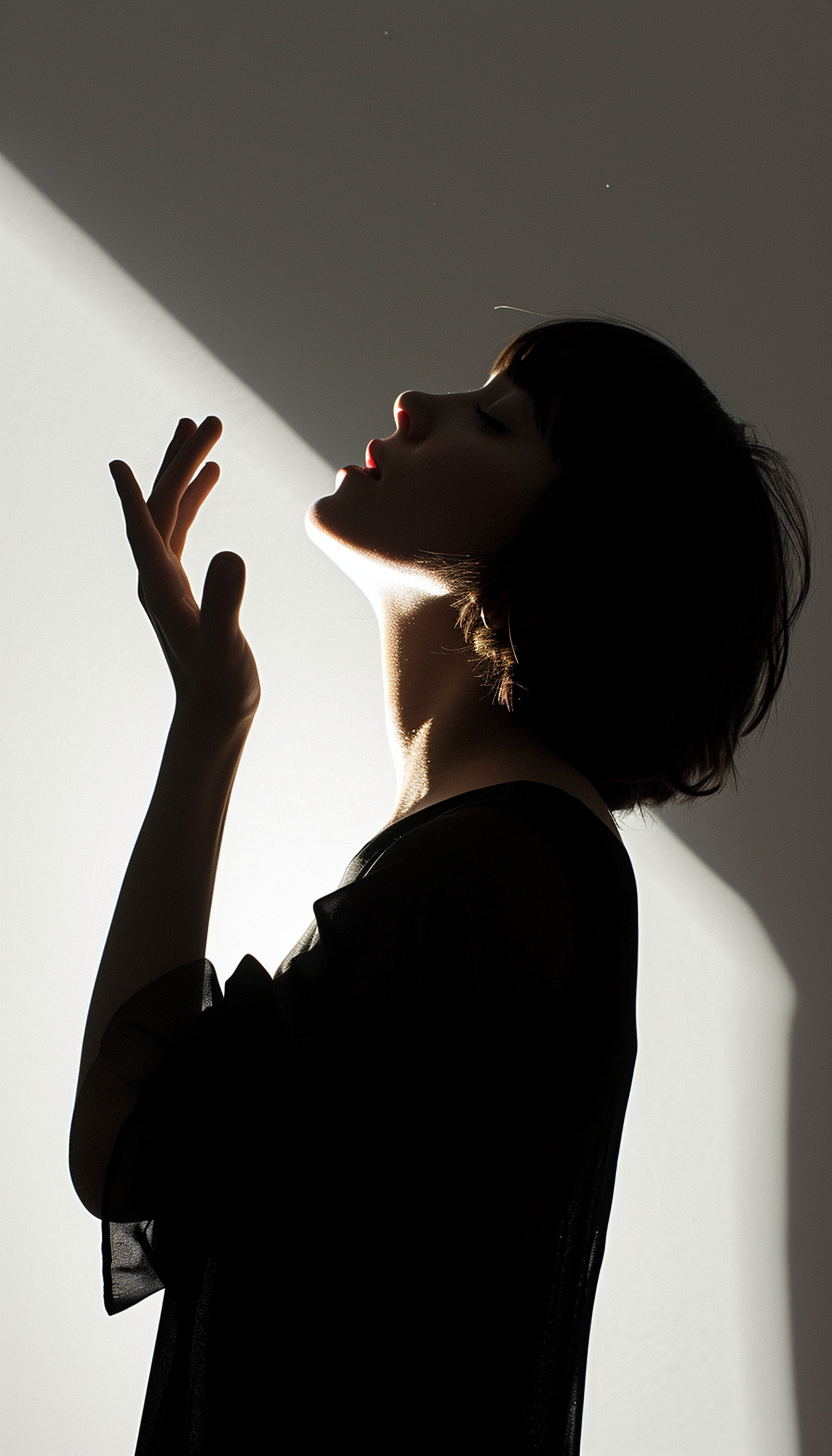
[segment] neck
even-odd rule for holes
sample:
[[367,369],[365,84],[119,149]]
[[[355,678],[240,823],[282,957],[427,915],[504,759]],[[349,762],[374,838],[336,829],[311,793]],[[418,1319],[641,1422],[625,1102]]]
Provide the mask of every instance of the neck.
[[392,820],[467,790],[522,776],[551,778],[555,764],[570,768],[528,727],[491,702],[489,693],[476,679],[456,623],[456,612],[447,597],[420,597],[379,599],[376,608],[380,626],[387,728],[397,776],[397,800]]

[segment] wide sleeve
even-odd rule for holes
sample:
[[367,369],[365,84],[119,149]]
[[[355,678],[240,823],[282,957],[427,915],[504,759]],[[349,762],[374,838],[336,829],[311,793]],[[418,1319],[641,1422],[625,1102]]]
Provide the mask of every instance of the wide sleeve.
[[102,1034],[99,1054],[89,1070],[77,1098],[71,1132],[71,1151],[85,1148],[84,1165],[93,1172],[93,1181],[103,1182],[103,1230],[106,1309],[110,1312],[126,1308],[162,1286],[149,1260],[151,1231],[145,1222],[121,1225],[111,1221],[109,1209],[123,1200],[118,1177],[122,1148],[129,1147],[135,1107],[170,1050],[179,1044],[203,1012],[223,999],[213,964],[204,958],[179,966],[145,986],[116,1011]]
[[[109,1168],[104,1211],[105,1304],[112,1313],[203,1266],[245,1213],[246,1229],[256,1225],[262,1209],[273,1208],[307,1235],[324,1209],[341,1206],[344,1229],[372,1185],[387,1200],[403,1179],[418,1180],[418,1168],[459,1169],[463,1148],[471,1159],[496,1140],[516,1155],[520,1142],[535,1142],[535,1118],[548,1059],[541,1042],[569,982],[575,955],[575,893],[565,859],[552,842],[512,810],[474,805],[441,816],[395,840],[360,877],[314,902],[315,928],[273,980],[254,957],[246,956],[219,997],[212,966],[205,1011],[163,1050],[122,1131]],[[131,1037],[154,1020],[151,987],[141,1007],[124,1006],[112,1034]]]

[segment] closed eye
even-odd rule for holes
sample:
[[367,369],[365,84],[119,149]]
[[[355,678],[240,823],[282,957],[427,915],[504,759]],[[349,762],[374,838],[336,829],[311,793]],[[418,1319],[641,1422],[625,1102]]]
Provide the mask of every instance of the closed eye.
[[485,427],[497,432],[507,432],[508,426],[489,414],[478,405],[476,407],[477,414]]

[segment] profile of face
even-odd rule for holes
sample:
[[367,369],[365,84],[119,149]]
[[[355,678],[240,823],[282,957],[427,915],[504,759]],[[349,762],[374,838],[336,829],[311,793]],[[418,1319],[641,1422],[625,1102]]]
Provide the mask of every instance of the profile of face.
[[505,544],[514,524],[535,505],[557,476],[557,465],[535,419],[531,395],[502,373],[493,375],[480,390],[436,395],[407,390],[394,401],[395,432],[383,439],[373,439],[367,447],[364,467],[348,466],[337,472],[335,492],[312,503],[304,522],[309,536],[365,589],[383,571],[416,575],[427,589],[440,594],[423,566],[414,564],[414,553],[421,551],[480,553]]

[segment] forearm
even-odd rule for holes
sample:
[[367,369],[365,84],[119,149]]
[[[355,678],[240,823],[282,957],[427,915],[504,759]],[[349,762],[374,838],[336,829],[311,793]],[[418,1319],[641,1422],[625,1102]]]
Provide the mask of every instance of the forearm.
[[251,722],[220,732],[177,711],[172,722],[151,802],[126,871],[101,960],[88,1015],[70,1137],[70,1173],[78,1195],[92,1214],[101,1215],[103,1186],[115,1142],[165,1044],[168,1018],[171,1040],[201,1011],[202,978],[188,975],[158,998],[152,1017],[156,1029],[148,1044],[146,1028],[125,1026],[110,1043],[106,1057],[99,1056],[102,1037],[115,1013],[140,991],[169,972],[204,957],[219,850],[232,786]]
[[155,789],[125,875],[102,956],[88,1014],[79,1075],[79,1089],[98,1052],[102,1034],[114,1012],[144,986],[179,965],[204,956],[221,839],[231,790],[251,722],[223,733],[203,728],[177,712],[171,725]]

